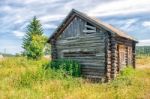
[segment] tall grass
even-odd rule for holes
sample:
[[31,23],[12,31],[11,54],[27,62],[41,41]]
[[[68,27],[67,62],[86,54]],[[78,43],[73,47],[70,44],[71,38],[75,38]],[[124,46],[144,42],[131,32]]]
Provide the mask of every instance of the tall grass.
[[131,68],[127,68],[122,71],[121,72],[116,79],[108,83],[90,83],[83,79],[79,77],[75,77],[68,75],[69,76],[64,76],[61,70],[56,71],[52,69],[46,69],[48,70],[43,69],[43,64],[47,64],[48,62],[47,60],[43,59],[39,61],[36,61],[28,60],[22,57],[18,58],[8,58],[3,61],[0,62],[0,99],[25,99],[23,98],[32,99],[64,99],[133,99],[140,98],[138,99],[144,98],[148,99],[150,91],[150,69],[134,70]]
[[57,71],[59,70],[60,72],[60,70],[65,73],[63,74],[67,76],[69,75],[77,77],[81,76],[81,69],[80,64],[76,61],[68,59],[58,59],[53,61],[52,61],[48,64],[45,65],[45,69],[49,69],[49,68],[54,70]]
[[139,65],[149,65],[150,67],[150,57],[142,55],[141,56],[137,56],[136,64],[137,63]]

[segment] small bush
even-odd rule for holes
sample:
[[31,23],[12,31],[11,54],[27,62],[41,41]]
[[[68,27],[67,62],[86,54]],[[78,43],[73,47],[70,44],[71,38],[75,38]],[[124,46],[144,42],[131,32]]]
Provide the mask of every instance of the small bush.
[[134,79],[133,81],[135,74],[135,70],[130,66],[125,68],[120,72],[120,73],[118,77],[114,80],[111,82],[113,83],[111,83],[114,88],[122,87],[132,85],[134,82],[133,83]]
[[64,71],[65,75],[69,75],[77,77],[79,77],[81,74],[80,64],[76,61],[68,59],[60,59],[52,61],[47,65],[46,65],[45,69],[46,67],[46,69],[49,68],[53,68],[51,69],[58,71],[56,70],[60,70]]
[[120,76],[122,76],[129,77],[134,76],[135,72],[135,70],[130,66],[129,66],[125,68],[120,72]]

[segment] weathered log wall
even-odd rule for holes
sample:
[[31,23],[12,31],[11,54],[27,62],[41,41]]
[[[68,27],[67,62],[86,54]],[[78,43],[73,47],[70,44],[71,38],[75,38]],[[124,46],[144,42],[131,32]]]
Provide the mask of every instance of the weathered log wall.
[[73,20],[67,27],[63,32],[57,39],[53,49],[57,49],[57,54],[53,54],[58,56],[56,57],[59,58],[67,58],[79,61],[81,63],[82,67],[82,75],[88,78],[97,78],[101,79],[101,78],[105,77],[105,43],[106,37],[104,31],[100,29],[96,29],[95,33],[94,30],[87,30],[87,28],[85,32],[85,29],[86,27],[95,29],[93,28],[95,27],[85,26],[87,25],[86,21],[76,17]]

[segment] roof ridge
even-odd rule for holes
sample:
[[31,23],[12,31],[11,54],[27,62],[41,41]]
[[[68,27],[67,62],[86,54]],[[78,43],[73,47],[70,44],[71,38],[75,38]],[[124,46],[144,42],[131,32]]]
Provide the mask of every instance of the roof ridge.
[[92,22],[100,27],[101,27],[111,32],[111,33],[115,33],[114,34],[119,36],[122,37],[132,40],[136,41],[137,42],[137,40],[136,40],[131,36],[128,35],[128,34],[121,30],[117,28],[116,27],[106,23],[97,18],[92,16],[88,16],[88,15],[79,11],[75,9],[72,9],[63,21],[61,25],[60,24],[56,30],[49,39],[50,39],[54,36],[55,32],[56,34],[57,32],[61,26],[62,26],[65,21],[67,21],[67,20],[69,17],[70,16],[74,13],[75,13],[80,16],[83,17]]
[[[94,16],[90,16],[84,13],[74,9],[71,10],[75,12],[77,12],[75,13],[86,15],[84,16],[88,17],[98,23],[102,25],[103,25],[109,29],[111,28],[112,31],[117,34],[120,36],[125,37],[132,40],[136,41],[137,40],[133,37],[129,35],[124,31],[121,30],[116,27],[111,25],[111,24],[106,23],[102,21],[96,17]],[[119,35],[119,34],[120,34],[121,35]]]

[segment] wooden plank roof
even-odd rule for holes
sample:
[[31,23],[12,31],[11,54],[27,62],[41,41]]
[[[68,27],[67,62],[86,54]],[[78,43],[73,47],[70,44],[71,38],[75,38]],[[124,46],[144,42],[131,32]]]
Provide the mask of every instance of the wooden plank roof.
[[90,22],[95,25],[99,27],[101,27],[108,31],[109,31],[115,35],[116,36],[117,36],[129,39],[134,41],[137,42],[136,38],[135,40],[132,36],[130,36],[126,33],[116,28],[109,24],[107,24],[94,17],[91,17],[85,14],[74,9],[71,10],[71,11],[63,21],[56,29],[50,37],[48,41],[49,43],[51,39],[55,37],[55,35],[59,34],[59,31],[67,25],[67,21],[68,21],[70,17],[74,15],[75,16],[77,16]]

